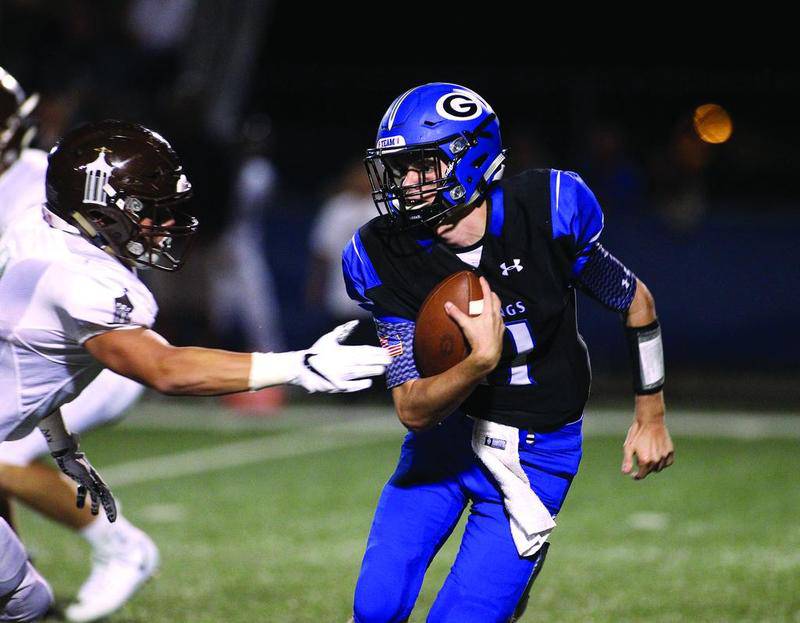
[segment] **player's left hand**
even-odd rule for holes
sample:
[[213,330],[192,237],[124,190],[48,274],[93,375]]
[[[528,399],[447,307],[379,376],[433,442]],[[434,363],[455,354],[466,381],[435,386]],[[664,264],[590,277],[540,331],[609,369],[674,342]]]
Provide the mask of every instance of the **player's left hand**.
[[[634,422],[629,429],[623,447],[622,473],[631,475],[636,480],[641,480],[652,472],[659,472],[673,464],[674,460],[674,446],[664,421],[664,406],[663,395],[660,391],[658,394],[637,396]],[[638,467],[634,474],[634,457]]]
[[71,434],[72,444],[68,448],[52,454],[62,472],[78,483],[77,498],[76,502],[79,509],[84,507],[87,494],[91,497],[91,512],[94,516],[99,514],[99,506],[102,505],[109,522],[113,523],[117,517],[116,503],[110,489],[89,462],[84,453],[79,451],[78,436],[75,434]]

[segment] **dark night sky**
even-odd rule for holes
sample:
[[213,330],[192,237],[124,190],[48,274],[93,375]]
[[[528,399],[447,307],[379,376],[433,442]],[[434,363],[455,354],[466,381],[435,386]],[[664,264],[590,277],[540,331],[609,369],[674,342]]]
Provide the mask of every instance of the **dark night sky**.
[[794,182],[797,173],[795,146],[800,144],[800,66],[784,60],[792,56],[736,59],[728,55],[725,63],[712,62],[720,55],[679,55],[651,54],[631,53],[612,59],[564,45],[561,33],[541,28],[518,37],[501,30],[464,29],[446,19],[427,23],[423,31],[404,32],[398,22],[373,19],[374,31],[358,20],[343,19],[340,12],[311,17],[303,4],[280,2],[272,13],[253,95],[253,107],[267,109],[276,123],[276,152],[287,179],[304,176],[313,159],[322,176],[333,170],[343,154],[361,154],[374,137],[378,121],[395,96],[415,85],[431,81],[457,82],[483,94],[498,114],[507,142],[524,135],[537,142],[552,161],[537,163],[541,166],[578,167],[589,127],[599,122],[613,122],[628,135],[631,156],[643,162],[668,141],[678,123],[688,118],[695,107],[711,101],[725,106],[734,120],[734,136],[727,144],[715,147],[709,173],[713,195],[726,198],[758,195],[768,186],[778,203],[795,199]]

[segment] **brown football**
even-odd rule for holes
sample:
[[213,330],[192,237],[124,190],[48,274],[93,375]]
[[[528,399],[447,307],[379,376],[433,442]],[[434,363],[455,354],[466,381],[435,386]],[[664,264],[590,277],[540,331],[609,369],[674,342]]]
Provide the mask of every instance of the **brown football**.
[[450,301],[465,313],[476,315],[480,313],[483,295],[478,276],[467,269],[449,276],[434,287],[421,306],[417,317],[414,338],[414,354],[418,369],[423,377],[433,376],[441,373],[461,362],[469,353],[469,345],[459,326],[446,314],[444,307],[445,302]]

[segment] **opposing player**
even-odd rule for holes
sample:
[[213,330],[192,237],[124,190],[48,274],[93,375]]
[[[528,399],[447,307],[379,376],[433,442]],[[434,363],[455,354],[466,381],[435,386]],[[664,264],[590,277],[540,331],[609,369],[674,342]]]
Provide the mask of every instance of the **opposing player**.
[[[386,371],[398,417],[409,430],[397,469],[384,488],[374,518],[355,592],[354,618],[357,623],[398,622],[409,618],[428,566],[469,503],[470,514],[458,556],[428,615],[430,622],[486,623],[516,620],[524,611],[532,583],[544,565],[548,538],[580,462],[582,413],[589,394],[590,372],[587,351],[575,324],[575,288],[579,288],[624,318],[634,364],[635,416],[624,445],[622,471],[640,479],[673,463],[673,446],[664,422],[662,347],[653,298],[644,284],[598,243],[604,218],[594,195],[575,172],[535,169],[503,181],[504,154],[497,117],[485,100],[473,91],[454,84],[433,83],[408,90],[393,102],[380,123],[375,148],[368,150],[366,162],[380,216],[359,229],[343,252],[343,267],[349,295],[373,313],[379,336],[401,351]],[[413,357],[414,319],[427,293],[446,276],[469,267],[481,276],[484,302],[482,314],[471,318],[449,304],[446,312],[460,325],[473,350],[465,360],[442,374],[421,379]]]
[[[70,621],[84,621],[106,616],[123,605],[155,570],[158,562],[158,550],[150,538],[119,514],[115,523],[110,523],[103,517],[92,514],[89,507],[77,508],[75,504],[75,485],[57,470],[37,460],[49,452],[44,437],[36,430],[21,439],[0,443],[0,512],[13,527],[13,501],[18,500],[69,529],[77,531],[92,548],[92,572],[77,594],[77,602],[66,607],[65,614]],[[45,200],[46,152],[28,147],[35,131],[32,115],[38,99],[36,95],[27,96],[14,78],[0,67],[0,123],[4,130],[0,139],[0,241],[4,230],[31,210],[40,213]],[[119,418],[140,396],[145,387],[135,381],[105,370],[72,402],[63,406],[62,414],[70,430],[80,434]]]
[[112,120],[85,125],[68,133],[49,154],[46,177],[46,205],[16,213],[3,230],[0,256],[0,440],[22,438],[38,426],[61,470],[77,482],[79,506],[89,494],[92,512],[97,514],[101,504],[110,522],[117,520],[116,504],[108,488],[78,448],[78,441],[65,424],[59,408],[76,398],[104,367],[167,394],[212,395],[251,390],[283,383],[297,384],[310,391],[351,392],[370,386],[370,376],[381,374],[389,358],[380,348],[340,346],[350,327],[344,326],[323,337],[307,350],[287,353],[240,353],[193,347],[176,348],[150,329],[157,310],[153,297],[135,273],[139,267],[175,271],[181,264],[198,221],[183,211],[192,189],[175,152],[161,136],[139,125]]

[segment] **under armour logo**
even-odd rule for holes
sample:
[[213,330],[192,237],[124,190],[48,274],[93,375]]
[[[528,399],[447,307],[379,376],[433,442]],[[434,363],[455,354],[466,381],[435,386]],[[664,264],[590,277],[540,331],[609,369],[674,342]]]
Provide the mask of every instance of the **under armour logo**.
[[523,267],[521,264],[521,260],[514,258],[512,266],[507,266],[504,261],[500,266],[502,270],[502,276],[507,277],[510,270],[515,270],[520,273],[523,269]]

